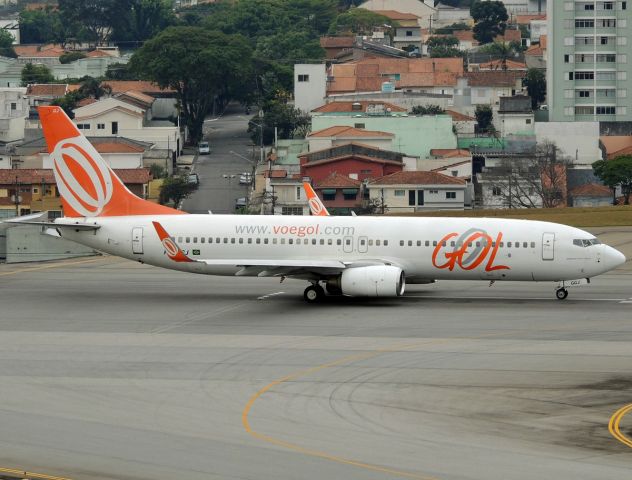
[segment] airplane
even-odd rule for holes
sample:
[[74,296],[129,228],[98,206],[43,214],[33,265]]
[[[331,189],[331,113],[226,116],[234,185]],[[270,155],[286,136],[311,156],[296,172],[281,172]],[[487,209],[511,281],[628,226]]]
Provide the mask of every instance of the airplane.
[[220,215],[194,215],[143,200],[130,192],[60,107],[39,107],[39,113],[65,215],[50,222],[31,217],[14,219],[14,223],[40,224],[46,231],[104,252],[154,266],[206,275],[291,278],[308,281],[303,297],[310,303],[321,301],[327,293],[356,297],[395,297],[404,295],[406,284],[425,284],[440,280],[475,280],[502,281],[557,282],[556,297],[561,300],[568,296],[567,287],[588,283],[590,278],[615,269],[626,261],[624,255],[583,230],[549,222],[487,218],[377,217]]

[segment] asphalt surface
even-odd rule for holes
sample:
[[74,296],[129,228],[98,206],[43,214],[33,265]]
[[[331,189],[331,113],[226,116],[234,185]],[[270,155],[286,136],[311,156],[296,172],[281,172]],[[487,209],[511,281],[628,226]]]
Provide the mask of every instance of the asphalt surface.
[[[632,401],[632,270],[630,264],[571,292],[567,301],[555,301],[551,284],[448,282],[410,288],[404,298],[364,300],[333,298],[320,305],[306,305],[301,298],[304,283],[289,280],[204,277],[157,269],[112,257],[101,257],[32,266],[0,265],[0,466],[74,479],[354,479],[606,479],[632,479],[632,449],[611,436],[607,423],[616,411]],[[630,248],[628,229],[603,235]],[[620,432],[632,439],[632,416],[621,418]]]
[[[221,117],[207,119],[204,125],[204,139],[210,141],[211,151],[210,155],[199,155],[195,163],[193,171],[197,173],[200,179],[199,189],[183,202],[182,209],[190,213],[206,213],[210,210],[214,213],[235,213],[235,199],[246,196],[248,186],[239,184],[239,175],[244,172],[252,172],[253,151],[252,142],[247,133],[248,121],[252,115],[246,115],[242,107],[231,103]],[[255,157],[259,155],[259,149],[255,147],[254,152]]]

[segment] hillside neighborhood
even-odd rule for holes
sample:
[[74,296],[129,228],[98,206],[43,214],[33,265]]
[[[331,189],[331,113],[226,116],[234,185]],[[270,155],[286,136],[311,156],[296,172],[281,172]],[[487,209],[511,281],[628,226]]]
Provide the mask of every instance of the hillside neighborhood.
[[[230,1],[111,0],[97,3],[65,0],[46,2],[5,1],[0,14],[0,220],[45,210],[51,218],[63,215],[36,109],[43,105],[60,105],[133,191],[152,201],[185,206],[187,196],[203,205],[205,175],[198,175],[206,154],[197,144],[210,142],[209,159],[214,160],[213,145],[223,142],[220,126],[232,118],[244,118],[242,154],[232,152],[245,170],[247,189],[234,189],[230,174],[218,171],[213,174],[229,180],[229,203],[254,214],[310,215],[302,181],[310,181],[326,207],[334,215],[416,213],[433,210],[548,208],[628,204],[632,183],[632,110],[627,89],[632,77],[627,61],[627,1],[554,2],[545,0],[477,1],[389,0],[296,2]],[[218,210],[209,196],[205,210]]]

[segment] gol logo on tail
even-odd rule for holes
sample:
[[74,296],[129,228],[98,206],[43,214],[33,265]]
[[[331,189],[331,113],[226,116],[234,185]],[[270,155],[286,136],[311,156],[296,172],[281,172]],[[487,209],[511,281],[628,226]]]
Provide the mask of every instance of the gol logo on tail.
[[[473,270],[478,267],[486,261],[485,267],[485,271],[489,272],[497,270],[510,269],[510,267],[503,265],[494,265],[495,258],[498,252],[503,234],[499,233],[495,241],[485,231],[474,229],[466,231],[455,243],[455,245],[450,252],[445,247],[451,239],[459,236],[459,233],[451,233],[442,238],[433,251],[432,260],[434,266],[439,269],[449,269],[451,272],[457,266],[463,270]],[[446,259],[446,263],[438,263],[443,260],[440,256],[441,252]]]

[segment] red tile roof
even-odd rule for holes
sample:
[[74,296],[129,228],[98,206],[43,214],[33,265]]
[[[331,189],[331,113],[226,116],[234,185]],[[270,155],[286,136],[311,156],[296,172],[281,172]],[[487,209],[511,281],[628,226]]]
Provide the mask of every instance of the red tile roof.
[[463,149],[431,149],[429,154],[435,157],[449,158],[460,157],[468,157],[471,155],[469,150]]
[[526,57],[527,56],[531,56],[542,57],[544,54],[544,50],[540,45],[536,44],[532,44],[525,52]]
[[525,63],[512,60],[508,59],[503,63],[501,59],[497,59],[485,63],[479,64],[480,70],[527,70],[527,67]]
[[[55,183],[53,169],[0,169],[0,185],[9,185],[14,184],[17,176],[19,183],[27,185],[41,184],[43,178],[45,183]],[[114,171],[119,178],[126,184],[143,184],[150,181],[152,177],[148,168],[140,168],[138,169],[115,169]]]
[[352,188],[359,187],[362,182],[358,180],[353,179],[347,176],[339,174],[336,172],[332,172],[329,176],[324,179],[314,183],[314,188],[318,189],[327,188]]
[[632,155],[632,146],[628,146],[614,152],[610,153],[607,154],[607,159],[610,160],[614,159],[620,156],[628,155]]
[[354,37],[346,36],[325,36],[320,38],[320,46],[323,48],[349,48],[353,46],[354,42]]
[[108,80],[102,83],[105,85],[109,85],[112,89],[112,94],[128,92],[132,90],[141,92],[148,95],[164,93],[172,93],[175,91],[169,88],[163,89],[153,82],[145,81],[128,81]]
[[453,121],[459,122],[464,121],[475,121],[477,120],[473,117],[469,116],[453,110],[446,110],[446,114],[450,115],[452,117]]
[[463,76],[468,79],[468,83],[470,87],[482,87],[486,86],[495,87],[511,87],[515,85],[517,81],[523,79],[526,75],[526,71],[509,70],[508,71],[501,70],[497,71],[466,72]]
[[532,20],[546,20],[546,17],[547,18],[545,14],[520,14],[514,16],[515,22],[516,24],[521,25],[529,25]]
[[460,42],[467,41],[477,44],[479,42],[474,39],[474,35],[472,30],[457,30],[453,31],[452,36],[456,37]]
[[[334,101],[321,106],[311,111],[314,112],[322,113],[339,112],[359,112],[366,113],[368,105],[380,105],[384,107],[384,110],[390,109],[391,112],[406,112],[407,110],[391,103],[380,101],[359,101],[355,102],[349,101]],[[360,109],[354,109],[354,104],[360,104]]]
[[99,142],[94,144],[95,149],[100,153],[141,153],[146,150],[140,146],[128,144],[116,142]]
[[68,91],[68,84],[32,84],[27,87],[27,95],[36,96],[42,96],[46,97],[55,98],[63,97]]
[[504,35],[500,35],[495,38],[494,41],[499,42],[510,42],[515,41],[520,42],[522,37],[521,35],[521,31],[516,29],[507,29]]
[[287,176],[287,170],[283,169],[276,169],[272,170],[266,170],[264,173],[264,178],[286,178]]
[[465,181],[456,177],[452,177],[435,172],[425,171],[401,171],[379,178],[370,181],[371,184],[378,185],[460,185],[464,185]]
[[112,57],[112,55],[102,50],[94,50],[87,53],[86,56],[90,58],[110,57]]
[[605,186],[597,184],[584,184],[572,189],[570,192],[570,196],[581,196],[604,197],[608,197],[612,196],[612,190]]
[[365,138],[388,137],[394,137],[394,134],[386,132],[365,130],[347,126],[334,126],[325,129],[310,133],[307,137],[333,137],[352,138],[361,137]]
[[37,45],[15,45],[13,48],[18,57],[37,57],[42,58],[51,57],[56,58],[67,52],[59,45],[49,44]]
[[81,107],[89,105],[97,102],[97,100],[91,97],[90,97],[82,99],[78,102],[77,103],[77,107]]
[[392,20],[417,20],[420,18],[416,15],[411,13],[406,13],[393,10],[373,10],[374,13],[390,18]]

